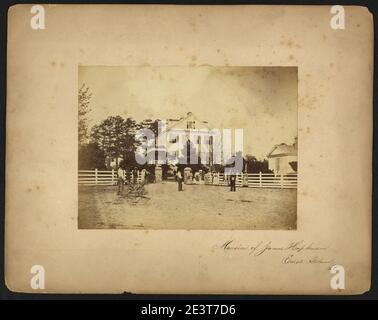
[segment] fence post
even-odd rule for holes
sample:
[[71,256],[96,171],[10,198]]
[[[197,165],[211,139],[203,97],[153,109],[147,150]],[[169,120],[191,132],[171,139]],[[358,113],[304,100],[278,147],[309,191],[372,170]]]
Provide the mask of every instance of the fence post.
[[262,173],[260,170],[259,175],[259,187],[262,187]]
[[283,187],[283,174],[281,173],[280,180],[280,184],[282,190]]
[[112,167],[112,176],[111,177],[112,185],[114,185],[114,170]]
[[95,183],[97,186],[98,182],[98,170],[96,167],[95,172]]

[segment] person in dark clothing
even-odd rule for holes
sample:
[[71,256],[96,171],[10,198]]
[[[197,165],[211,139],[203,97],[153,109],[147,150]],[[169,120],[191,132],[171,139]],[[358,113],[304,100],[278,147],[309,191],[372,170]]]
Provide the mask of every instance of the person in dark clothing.
[[236,177],[235,173],[231,173],[230,178],[230,188],[231,186],[230,191],[232,192],[236,192]]

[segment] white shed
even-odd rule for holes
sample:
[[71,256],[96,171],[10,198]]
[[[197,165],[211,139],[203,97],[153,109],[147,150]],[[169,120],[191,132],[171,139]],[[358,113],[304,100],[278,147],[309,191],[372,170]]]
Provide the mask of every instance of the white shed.
[[273,171],[277,175],[295,173],[297,172],[297,142],[292,145],[288,145],[282,142],[282,144],[276,145],[274,147],[267,156],[269,164],[269,169]]

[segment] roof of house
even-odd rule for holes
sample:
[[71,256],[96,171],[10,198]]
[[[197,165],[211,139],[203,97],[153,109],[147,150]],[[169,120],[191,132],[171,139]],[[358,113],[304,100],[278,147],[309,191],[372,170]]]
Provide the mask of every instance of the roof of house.
[[[189,120],[194,120],[203,125],[209,130],[211,130],[211,127],[207,121],[202,121],[197,118],[192,112],[188,112],[186,116],[178,119],[170,119],[170,123],[171,122],[162,133],[168,132],[173,129],[177,126],[184,123]],[[182,128],[185,129],[187,128]]]
[[270,152],[269,152],[267,156],[268,158],[274,156],[296,156],[297,154],[297,149],[296,145],[288,145],[284,143],[280,143],[282,144],[275,145]]

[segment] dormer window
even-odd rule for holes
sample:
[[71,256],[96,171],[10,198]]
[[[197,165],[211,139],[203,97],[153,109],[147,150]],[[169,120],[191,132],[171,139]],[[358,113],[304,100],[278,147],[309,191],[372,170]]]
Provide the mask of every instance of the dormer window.
[[188,121],[187,124],[187,129],[195,129],[195,121]]

